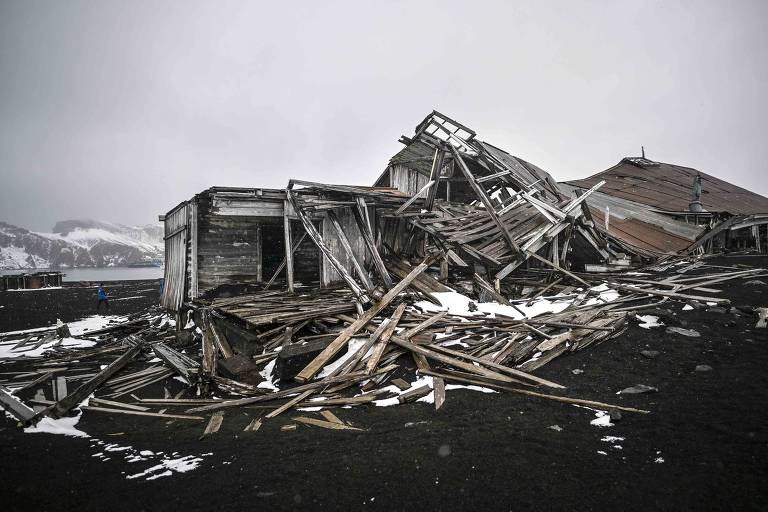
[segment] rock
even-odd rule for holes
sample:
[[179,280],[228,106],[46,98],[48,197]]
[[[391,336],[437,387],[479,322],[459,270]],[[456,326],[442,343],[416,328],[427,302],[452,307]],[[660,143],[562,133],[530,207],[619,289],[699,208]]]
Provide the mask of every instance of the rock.
[[630,387],[624,389],[619,392],[619,394],[641,394],[654,392],[658,392],[658,388],[642,384],[637,384],[637,385]]
[[698,365],[695,367],[695,371],[698,372],[708,372],[713,370],[713,368],[711,366],[707,365]]
[[611,421],[619,421],[622,419],[622,415],[620,411],[617,409],[610,409],[609,412],[609,416]]
[[574,375],[578,375],[584,373],[584,370],[580,369],[576,368],[578,369],[573,369],[572,372]]
[[669,333],[674,333],[690,337],[700,337],[700,333],[698,331],[690,329],[686,329],[677,327],[667,327],[666,332]]
[[642,350],[640,353],[642,356],[651,359],[656,358],[660,353],[659,351],[651,350]]
[[707,308],[707,312],[719,313],[723,314],[727,313],[727,309],[723,307],[717,306],[712,306]]
[[548,427],[548,428],[555,431],[560,432],[564,429],[558,425],[552,425]]

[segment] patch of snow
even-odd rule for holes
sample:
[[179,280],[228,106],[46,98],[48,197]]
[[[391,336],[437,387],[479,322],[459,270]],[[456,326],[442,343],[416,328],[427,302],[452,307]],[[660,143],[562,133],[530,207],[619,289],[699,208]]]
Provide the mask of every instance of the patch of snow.
[[611,427],[615,425],[610,422],[610,415],[605,411],[599,411],[599,410],[595,412],[596,418],[589,423],[594,426],[601,427]]
[[681,309],[684,311],[689,311],[694,309],[691,305],[687,304]]
[[636,318],[641,322],[638,326],[647,329],[649,329],[653,327],[657,327],[665,325],[661,322],[658,322],[659,319],[660,318],[652,315],[637,315]]
[[273,382],[274,377],[273,374],[274,368],[276,363],[276,359],[271,360],[260,373],[260,376],[265,380],[257,385],[258,389],[259,388],[269,389],[274,391],[278,391],[279,389]]

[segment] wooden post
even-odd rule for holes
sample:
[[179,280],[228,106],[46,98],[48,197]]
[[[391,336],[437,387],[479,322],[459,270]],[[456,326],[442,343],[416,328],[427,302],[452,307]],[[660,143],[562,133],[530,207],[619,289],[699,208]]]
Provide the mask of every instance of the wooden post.
[[438,191],[439,185],[440,173],[442,168],[445,152],[440,147],[436,148],[429,180],[435,183],[429,190],[425,200],[424,208],[429,211],[432,211],[435,199]]
[[262,252],[262,228],[261,224],[257,225],[256,238],[256,281],[260,283],[263,281],[263,275]]
[[291,241],[291,221],[288,215],[288,210],[290,203],[286,200],[284,210],[284,235],[285,247],[286,275],[287,287],[289,292],[294,292],[294,282],[293,249]]
[[353,212],[364,241],[371,255],[372,261],[387,289],[391,288],[393,284],[385,265],[377,249],[367,211],[367,207],[364,198],[357,196],[355,199],[357,204],[357,208],[353,208]]

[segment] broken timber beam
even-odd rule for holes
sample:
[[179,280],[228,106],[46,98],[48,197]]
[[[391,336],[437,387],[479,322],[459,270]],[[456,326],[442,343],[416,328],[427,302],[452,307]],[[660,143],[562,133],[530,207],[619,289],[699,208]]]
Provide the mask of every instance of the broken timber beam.
[[415,268],[402,280],[388,291],[382,298],[370,308],[357,320],[340,333],[338,337],[297,375],[295,379],[299,382],[307,382],[317,374],[320,370],[342,347],[346,345],[350,338],[363,328],[378,314],[384,309],[418,276],[428,267],[427,263],[422,263]]

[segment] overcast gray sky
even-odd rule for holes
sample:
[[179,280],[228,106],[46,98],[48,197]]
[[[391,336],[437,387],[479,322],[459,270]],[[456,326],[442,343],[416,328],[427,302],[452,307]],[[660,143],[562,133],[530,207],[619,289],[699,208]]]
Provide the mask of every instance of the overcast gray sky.
[[575,2],[357,1],[256,2],[128,1],[0,1],[0,220],[41,231],[50,230],[55,220],[84,217],[143,225],[200,190],[214,185],[284,187],[289,177],[369,185],[401,146],[396,142],[434,108],[476,129],[480,137],[542,167],[561,180],[586,176],[610,167],[623,156],[638,154],[642,143],[651,159],[691,166],[767,195],[768,127],[768,29],[768,1]]

